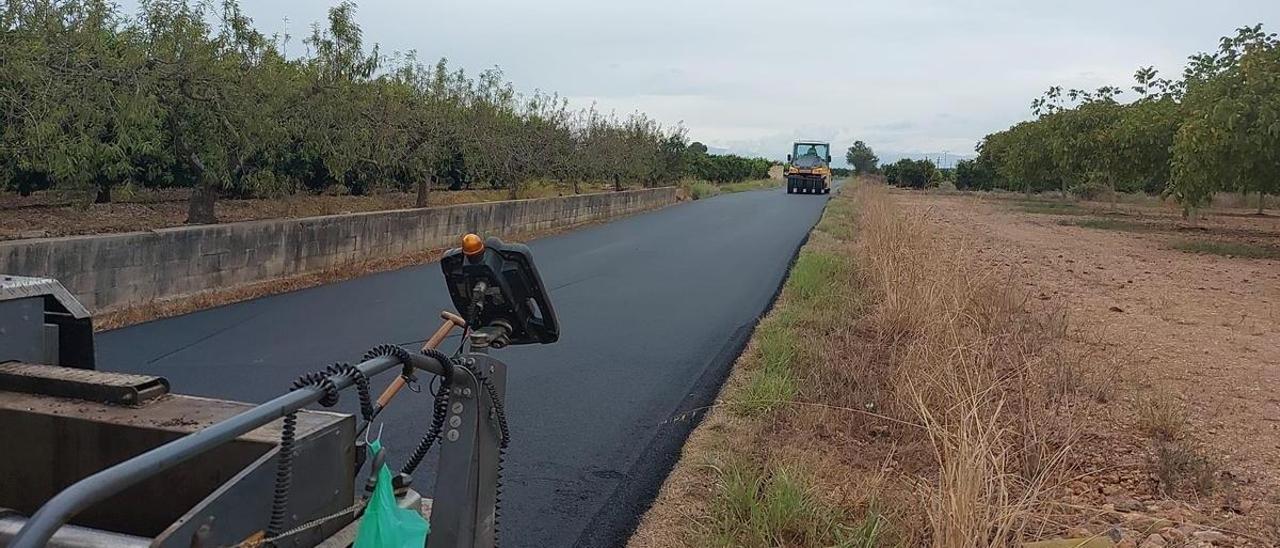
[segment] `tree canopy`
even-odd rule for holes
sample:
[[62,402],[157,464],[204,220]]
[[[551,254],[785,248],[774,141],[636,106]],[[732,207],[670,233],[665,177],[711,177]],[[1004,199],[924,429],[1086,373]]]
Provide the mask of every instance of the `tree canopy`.
[[877,164],[879,160],[872,149],[859,139],[846,151],[846,159],[849,165],[852,166],[854,173],[860,175],[876,173],[878,168]]
[[[1216,191],[1259,193],[1259,209],[1265,194],[1280,194],[1280,42],[1259,25],[1237,29],[1235,35],[1222,38],[1216,52],[1192,55],[1180,79],[1162,78],[1151,66],[1138,69],[1128,90],[1110,85],[1091,91],[1052,87],[1031,105],[1035,118],[987,136],[977,145],[978,159],[957,164],[957,186],[964,188],[1002,188],[1031,191],[1084,189],[1093,187],[1160,193],[1172,197],[1189,210],[1206,205]],[[1137,97],[1127,102],[1119,100],[1127,91]]]
[[542,179],[578,186],[582,182],[669,184],[688,175],[722,182],[760,176],[765,160],[708,155],[704,145],[687,146],[683,127],[666,127],[641,113],[619,116],[594,109],[572,110],[564,98],[543,92],[520,94],[497,68],[470,75],[443,60],[425,65],[414,52],[388,54],[365,40],[351,2],[338,3],[304,40],[306,53],[296,58],[283,54],[287,38],[259,33],[234,0],[142,0],[135,15],[125,15],[109,0],[16,0],[0,6],[0,189],[27,193],[52,187],[83,201],[111,201],[113,188],[192,187],[188,222],[213,222],[215,199],[224,196],[272,196],[330,189],[359,195],[384,188],[419,193],[419,205],[426,205],[431,180],[457,188],[475,185],[509,189],[513,195],[527,181]]

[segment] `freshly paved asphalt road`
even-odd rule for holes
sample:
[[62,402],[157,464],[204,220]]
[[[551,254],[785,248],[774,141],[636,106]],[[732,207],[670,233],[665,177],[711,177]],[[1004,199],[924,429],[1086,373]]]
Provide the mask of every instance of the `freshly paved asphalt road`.
[[[513,439],[507,462],[500,534],[503,546],[610,546],[624,541],[673,462],[693,421],[663,422],[711,400],[754,323],[771,302],[799,245],[819,216],[827,198],[773,190],[732,194],[679,205],[531,242],[531,246],[561,323],[561,340],[554,345],[511,347],[493,353],[510,365],[507,410]],[[387,341],[414,347],[439,325],[438,312],[450,305],[438,266],[434,263],[222,307],[104,333],[98,337],[99,368],[166,376],[176,392],[257,402],[282,394],[299,374],[339,361],[356,361],[367,348]],[[379,418],[392,463],[402,463],[428,425],[430,399],[406,391]],[[435,451],[419,470],[415,483],[431,489]],[[354,394],[345,394],[341,406],[354,412]],[[374,393],[390,378],[379,377]],[[445,343],[451,352],[457,337]]]

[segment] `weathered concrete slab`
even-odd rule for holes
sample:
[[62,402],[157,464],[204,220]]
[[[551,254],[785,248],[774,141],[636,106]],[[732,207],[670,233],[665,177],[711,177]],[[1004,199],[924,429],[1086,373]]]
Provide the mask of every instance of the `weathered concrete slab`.
[[97,311],[327,269],[347,263],[450,246],[466,231],[495,235],[559,228],[592,221],[605,220],[676,203],[676,188],[653,189],[429,208],[169,228],[143,232],[0,242],[0,273],[56,278],[90,310]]

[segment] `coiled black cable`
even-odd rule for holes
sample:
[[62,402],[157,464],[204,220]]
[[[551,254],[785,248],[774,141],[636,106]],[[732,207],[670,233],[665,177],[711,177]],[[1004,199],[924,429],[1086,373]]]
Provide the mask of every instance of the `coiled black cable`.
[[[297,412],[293,411],[284,416],[277,459],[277,468],[272,497],[272,502],[266,536],[271,537],[278,536],[284,529],[284,524],[291,484],[293,463],[293,450],[296,436]],[[303,375],[294,381],[290,390],[295,390],[306,387],[319,387],[322,393],[319,403],[327,408],[336,404],[339,397],[338,390],[328,374],[321,372],[311,372]]]
[[410,355],[408,351],[398,345],[392,344],[381,344],[372,348],[363,355],[362,360],[366,361],[380,357],[387,356],[394,356],[403,364],[407,367],[409,366]]
[[463,361],[464,365],[484,388],[490,400],[499,429],[500,435],[495,479],[494,528],[494,547],[498,547],[499,529],[503,484],[503,475],[506,453],[510,440],[510,434],[502,400],[498,395],[496,387],[483,371],[475,367],[473,362]]
[[284,522],[289,493],[291,486],[293,447],[296,433],[297,416],[295,412],[287,414],[284,418],[281,433],[281,440],[277,457],[277,469],[274,483],[269,521],[266,531],[266,536],[271,537],[278,536],[284,529]]
[[400,471],[404,474],[409,475],[413,474],[424,459],[433,445],[440,439],[449,408],[452,371],[454,363],[450,358],[438,350],[426,347],[422,352],[426,356],[438,361],[445,367],[445,375],[441,376],[441,380],[439,388],[434,395],[432,421],[428,430],[421,439],[417,447]]
[[[294,381],[290,390],[296,390],[308,387],[319,387],[322,393],[319,403],[326,408],[337,405],[340,395],[333,378],[344,376],[351,378],[357,390],[362,417],[367,424],[374,416],[374,408],[367,376],[357,368],[347,363],[334,363],[322,371],[306,373]],[[272,497],[272,502],[266,536],[273,537],[283,532],[292,480],[293,454],[296,437],[297,415],[296,411],[284,416],[277,459],[277,468]],[[408,355],[406,351],[400,362],[408,364]]]
[[345,362],[333,364],[326,368],[325,373],[331,376],[345,376],[352,379],[357,392],[362,419],[367,423],[373,419],[375,411],[368,378],[364,373],[357,368]]

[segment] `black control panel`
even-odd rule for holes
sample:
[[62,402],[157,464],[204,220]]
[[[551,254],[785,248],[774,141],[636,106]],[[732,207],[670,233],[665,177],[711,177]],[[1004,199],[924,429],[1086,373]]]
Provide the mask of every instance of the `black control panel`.
[[508,244],[495,237],[489,237],[480,248],[478,240],[471,249],[457,248],[448,251],[442,258],[440,263],[452,301],[471,329],[502,327],[508,331],[503,344],[548,344],[558,340],[559,330],[553,308],[529,248],[521,244]]

